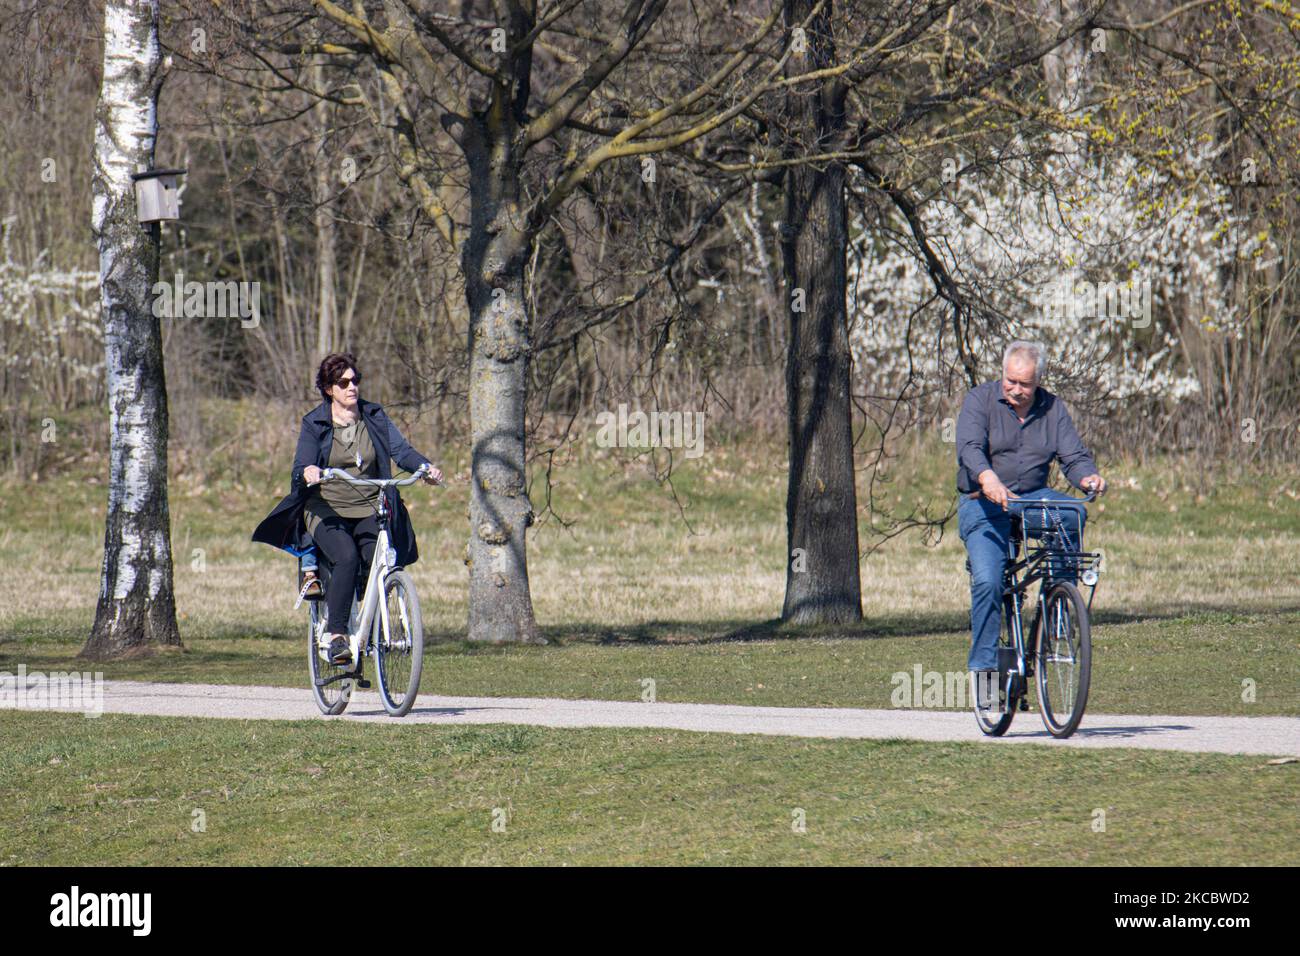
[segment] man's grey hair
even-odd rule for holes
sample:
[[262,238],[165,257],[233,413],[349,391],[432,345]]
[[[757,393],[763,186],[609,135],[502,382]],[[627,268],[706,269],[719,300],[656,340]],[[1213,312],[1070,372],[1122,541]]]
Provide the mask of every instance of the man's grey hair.
[[1046,366],[1047,359],[1046,350],[1041,343],[1018,340],[1010,343],[1005,349],[1003,357],[1003,369],[1004,373],[1009,360],[1014,356],[1031,358],[1035,365],[1035,382],[1041,382]]

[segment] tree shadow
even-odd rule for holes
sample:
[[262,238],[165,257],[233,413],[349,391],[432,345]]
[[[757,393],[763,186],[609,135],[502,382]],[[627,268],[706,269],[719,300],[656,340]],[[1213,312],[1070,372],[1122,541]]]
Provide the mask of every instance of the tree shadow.
[[915,636],[940,633],[961,633],[969,627],[967,615],[960,613],[927,613],[912,615],[899,615],[856,622],[851,625],[790,625],[777,618],[759,621],[736,619],[704,621],[654,620],[624,625],[548,625],[542,629],[545,635],[552,644],[645,645],[693,645],[782,640],[849,639],[870,639]]
[[1167,620],[1213,614],[1225,615],[1233,618],[1256,617],[1277,617],[1300,612],[1300,604],[1285,605],[1270,607],[1252,607],[1239,604],[1227,604],[1203,602],[1180,602],[1155,605],[1136,611],[1128,611],[1117,609],[1097,609],[1091,612],[1092,625],[1121,625],[1153,620]]
[[[930,636],[963,636],[969,633],[968,611],[902,613],[872,616],[850,625],[790,625],[777,618],[758,621],[738,619],[703,621],[675,620],[654,620],[618,625],[589,624],[551,624],[540,627],[551,646],[588,644],[602,646],[670,646],[742,643],[767,641],[868,640]],[[1232,617],[1279,617],[1300,612],[1300,605],[1258,608],[1212,603],[1179,602],[1152,606],[1138,611],[1098,610],[1093,613],[1093,626],[1110,626],[1220,614]],[[426,629],[426,640],[432,644],[459,644],[467,649],[515,647],[519,645],[479,645],[466,641],[463,629]]]

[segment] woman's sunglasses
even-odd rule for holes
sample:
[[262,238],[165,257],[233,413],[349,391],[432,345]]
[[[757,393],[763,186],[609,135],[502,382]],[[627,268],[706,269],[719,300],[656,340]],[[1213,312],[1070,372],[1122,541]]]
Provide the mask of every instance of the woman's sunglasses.
[[361,377],[359,374],[352,377],[347,377],[338,379],[335,384],[338,387],[346,390],[349,386],[355,384],[359,387]]

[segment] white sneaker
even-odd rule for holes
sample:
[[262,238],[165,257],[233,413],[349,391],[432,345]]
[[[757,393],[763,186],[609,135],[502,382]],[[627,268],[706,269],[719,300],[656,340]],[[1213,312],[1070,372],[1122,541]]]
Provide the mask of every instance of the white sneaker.
[[343,667],[352,663],[357,658],[351,648],[351,643],[347,635],[337,634],[328,635],[330,639],[329,653],[326,660],[333,666]]

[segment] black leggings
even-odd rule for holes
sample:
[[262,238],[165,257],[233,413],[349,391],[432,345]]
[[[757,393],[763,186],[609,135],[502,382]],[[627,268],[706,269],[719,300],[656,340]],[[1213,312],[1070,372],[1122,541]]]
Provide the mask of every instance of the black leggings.
[[363,587],[368,574],[379,531],[377,515],[371,515],[364,518],[350,519],[336,516],[324,519],[316,528],[313,537],[320,552],[330,564],[330,579],[326,595],[329,633],[347,634],[352,600],[358,588]]

